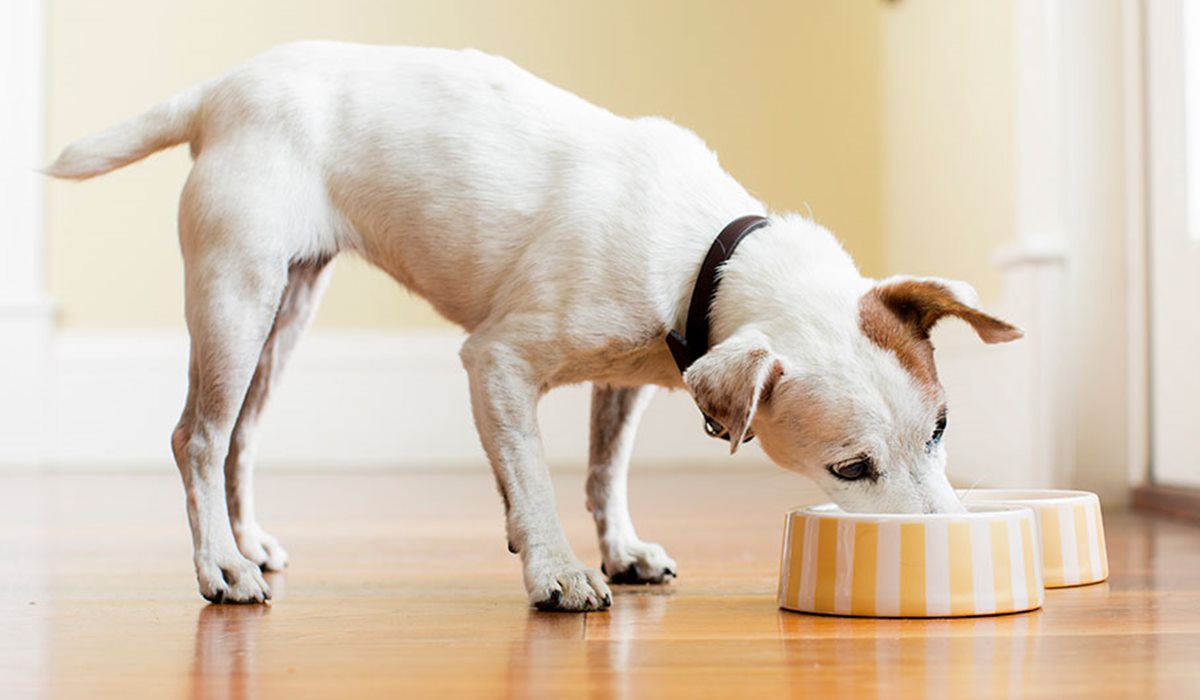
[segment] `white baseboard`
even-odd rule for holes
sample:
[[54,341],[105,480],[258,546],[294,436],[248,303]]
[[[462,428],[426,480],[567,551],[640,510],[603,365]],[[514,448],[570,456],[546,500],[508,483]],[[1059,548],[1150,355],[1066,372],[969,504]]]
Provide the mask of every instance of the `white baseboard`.
[[[260,456],[263,469],[440,469],[466,466],[486,470],[486,460],[472,424],[466,377],[457,355],[463,337],[455,332],[315,332],[304,337],[265,414]],[[58,333],[54,342],[46,464],[57,469],[172,469],[168,440],[185,398],[187,341],[183,332]],[[951,401],[953,428],[948,432],[952,476],[959,485],[1027,486],[1025,443],[1018,435],[1025,427],[1015,391],[1024,355],[1009,347],[985,347],[965,329],[938,329],[939,362]],[[647,411],[638,436],[634,458],[636,466],[744,469],[764,468],[770,463],[753,442],[731,458],[726,444],[704,436],[698,411],[685,393],[660,391]],[[556,389],[541,402],[540,417],[548,459],[554,468],[581,468],[586,462],[590,389],[585,385]]]
[[0,299],[0,465],[25,469],[37,467],[42,461],[47,436],[46,429],[49,406],[46,388],[52,369],[48,360],[52,340],[53,308],[47,299],[8,300]]
[[[265,469],[394,468],[428,469],[475,465],[486,470],[486,461],[472,423],[466,376],[457,355],[463,336],[451,331],[401,332],[348,332],[312,331],[301,342],[265,413],[259,462]],[[54,342],[50,424],[46,464],[59,469],[170,469],[169,437],[183,404],[186,386],[187,339],[183,332],[67,332],[59,333]],[[765,464],[769,460],[752,446],[731,459],[726,444],[704,436],[698,411],[685,393],[662,391],[648,409],[639,432],[635,456],[638,464],[739,468]],[[553,466],[581,467],[586,463],[590,388],[585,385],[555,389],[541,402],[540,417],[548,459]]]

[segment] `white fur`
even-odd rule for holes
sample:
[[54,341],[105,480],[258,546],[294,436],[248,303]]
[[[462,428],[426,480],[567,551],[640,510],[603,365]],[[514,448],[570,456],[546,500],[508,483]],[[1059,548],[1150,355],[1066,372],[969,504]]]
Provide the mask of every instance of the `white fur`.
[[[681,327],[700,261],[720,228],[739,215],[765,213],[764,207],[721,169],[716,158],[696,135],[659,118],[620,118],[534,77],[506,60],[473,51],[371,47],[308,41],[274,49],[121,125],[70,146],[47,171],[56,177],[83,178],[103,173],[173,144],[189,141],[196,161],[181,198],[180,227],[192,348],[189,398],[171,443],[186,487],[201,592],[212,600],[255,601],[270,594],[257,568],[280,568],[287,555],[254,518],[250,485],[255,426],[268,387],[318,300],[331,258],[346,250],[364,256],[471,333],[460,354],[469,376],[476,424],[506,502],[509,541],[522,556],[529,599],[539,606],[579,611],[607,607],[611,593],[600,576],[577,561],[559,524],[534,412],[541,394],[562,383],[594,381],[593,444],[588,491],[609,576],[657,581],[674,576],[675,564],[658,545],[640,541],[627,512],[625,476],[636,422],[650,392],[631,387],[683,385],[662,340],[667,329]],[[957,507],[943,475],[944,453],[918,455],[914,447],[932,429],[933,411],[891,353],[872,345],[857,329],[857,301],[870,286],[826,229],[797,216],[775,216],[771,225],[750,237],[727,265],[714,312],[714,354],[706,374],[723,387],[747,350],[765,341],[784,372],[769,400],[759,405],[760,386],[732,388],[753,399],[745,416],[777,462],[818,479],[838,502],[857,509],[922,510]],[[831,480],[823,465],[861,447],[880,450],[886,485],[851,489]],[[754,382],[774,381],[773,365],[754,374]]]

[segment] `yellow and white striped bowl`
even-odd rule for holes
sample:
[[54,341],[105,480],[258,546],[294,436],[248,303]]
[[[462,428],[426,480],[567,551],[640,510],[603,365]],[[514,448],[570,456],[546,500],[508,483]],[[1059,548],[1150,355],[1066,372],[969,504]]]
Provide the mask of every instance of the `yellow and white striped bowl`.
[[1099,583],[1108,578],[1108,564],[1100,502],[1096,494],[1084,491],[1060,490],[1018,490],[980,489],[964,494],[964,501],[968,503],[1001,503],[1027,506],[1034,510],[1038,522],[1043,560],[1042,574],[1047,589]]
[[792,510],[787,514],[778,600],[781,608],[804,612],[841,615],[887,617],[953,617],[1017,612],[1041,608],[1044,598],[1039,546],[1033,512],[1028,507],[998,504],[973,505],[968,513],[923,515],[850,514],[831,504]]

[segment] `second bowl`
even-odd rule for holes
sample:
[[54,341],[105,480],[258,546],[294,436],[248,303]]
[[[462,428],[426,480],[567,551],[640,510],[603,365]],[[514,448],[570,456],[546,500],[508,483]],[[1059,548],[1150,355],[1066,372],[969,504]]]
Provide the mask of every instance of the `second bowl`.
[[1108,576],[1108,563],[1100,501],[1096,494],[1084,491],[1043,489],[1031,490],[978,489],[963,493],[964,503],[972,504],[993,503],[1023,505],[1032,508],[1038,521],[1043,561],[1043,577],[1046,588],[1059,588],[1103,582]]

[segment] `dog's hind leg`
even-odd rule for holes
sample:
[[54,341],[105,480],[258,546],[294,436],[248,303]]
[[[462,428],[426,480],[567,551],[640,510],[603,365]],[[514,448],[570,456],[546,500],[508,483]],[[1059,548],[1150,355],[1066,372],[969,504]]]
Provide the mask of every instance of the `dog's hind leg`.
[[333,269],[332,260],[294,261],[288,269],[288,279],[268,338],[260,354],[254,374],[237,419],[225,464],[225,488],[228,512],[235,540],[241,553],[264,570],[279,571],[287,565],[287,553],[276,538],[263,529],[257,520],[254,500],[253,475],[260,418],[270,390],[280,376],[290,354],[315,312]]
[[595,521],[603,562],[602,569],[612,583],[660,583],[676,575],[676,564],[660,545],[640,540],[628,512],[627,475],[637,425],[654,392],[652,386],[630,387],[613,387],[594,384],[592,394],[591,417],[591,435],[587,484],[588,506]]
[[226,500],[224,467],[235,425],[280,304],[287,281],[291,254],[279,231],[294,225],[287,206],[268,212],[262,203],[283,201],[277,192],[260,191],[271,178],[228,178],[215,171],[204,171],[202,158],[197,161],[181,199],[180,238],[185,264],[186,316],[191,342],[188,399],[172,438],[172,449],[184,484],[194,548],[194,561],[201,595],[213,602],[262,602],[269,598],[269,589],[258,566],[240,554],[231,527]]

